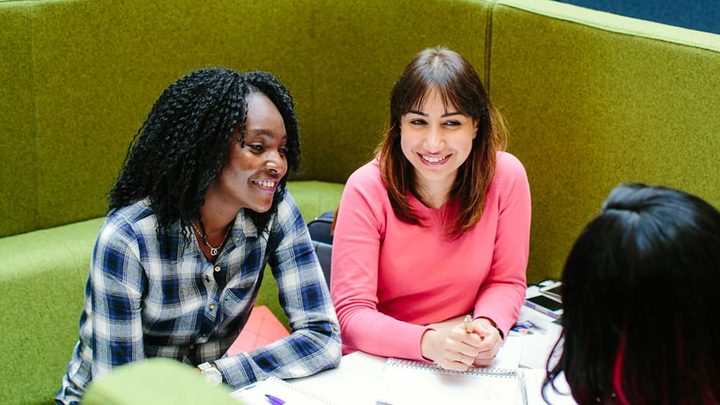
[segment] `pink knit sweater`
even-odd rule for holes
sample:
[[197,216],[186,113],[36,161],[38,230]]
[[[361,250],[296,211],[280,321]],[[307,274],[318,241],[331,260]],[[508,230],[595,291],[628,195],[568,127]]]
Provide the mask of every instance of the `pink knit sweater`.
[[444,238],[442,216],[452,215],[456,208],[451,202],[438,209],[428,208],[413,196],[409,197],[413,208],[426,218],[426,227],[404,223],[394,215],[380,173],[377,161],[373,161],[360,168],[348,179],[341,202],[334,237],[332,263],[331,292],[340,323],[345,353],[358,350],[377,355],[421,360],[420,341],[427,325],[466,314],[490,317],[505,334],[515,321],[524,298],[528,255],[531,208],[529,186],[525,171],[518,159],[507,153],[499,152],[496,173],[489,189],[480,223],[457,239],[450,242]]

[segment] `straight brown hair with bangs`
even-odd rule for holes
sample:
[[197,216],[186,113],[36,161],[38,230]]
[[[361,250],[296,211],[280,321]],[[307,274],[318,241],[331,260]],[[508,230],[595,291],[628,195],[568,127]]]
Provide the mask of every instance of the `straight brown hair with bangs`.
[[454,107],[462,114],[472,117],[478,125],[477,134],[473,141],[472,149],[467,159],[460,167],[447,200],[457,201],[459,212],[454,218],[446,218],[445,231],[447,239],[456,239],[476,225],[481,218],[488,189],[495,173],[496,153],[505,148],[507,133],[503,118],[492,105],[476,72],[470,63],[459,54],[446,48],[427,48],[415,55],[393,87],[390,99],[390,122],[385,138],[378,148],[378,158],[383,181],[388,191],[388,196],[395,214],[401,221],[422,226],[422,219],[413,210],[408,200],[408,192],[422,200],[416,185],[414,168],[404,155],[401,148],[401,117],[421,104],[432,89],[438,91],[445,105]]

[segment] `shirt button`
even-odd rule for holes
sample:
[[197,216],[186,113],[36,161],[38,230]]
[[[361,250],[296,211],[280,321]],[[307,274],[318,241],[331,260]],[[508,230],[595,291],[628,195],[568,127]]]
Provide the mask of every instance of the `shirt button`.
[[215,272],[219,272],[221,271],[221,267],[219,266],[215,266],[214,269]]
[[196,344],[191,344],[187,347],[191,350],[194,350],[196,346],[194,345]]
[[215,309],[216,305],[215,304],[211,304],[210,303],[209,308],[211,311]]

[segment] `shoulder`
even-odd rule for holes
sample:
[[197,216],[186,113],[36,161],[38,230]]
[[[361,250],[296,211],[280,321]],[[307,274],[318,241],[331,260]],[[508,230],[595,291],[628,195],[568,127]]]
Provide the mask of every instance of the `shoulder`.
[[99,237],[100,240],[108,240],[120,238],[124,238],[135,239],[138,234],[154,235],[157,228],[157,218],[154,213],[147,200],[142,200],[126,206],[121,207],[109,212],[101,229]]
[[518,158],[507,152],[498,152],[494,177],[489,188],[488,195],[497,200],[500,205],[519,203],[523,206],[530,206],[530,187],[526,172],[524,167]]
[[511,187],[518,182],[523,183],[528,183],[527,176],[524,166],[517,157],[507,152],[497,152],[495,174],[492,183],[496,186],[509,186]]
[[526,177],[526,173],[525,169],[523,165],[518,158],[510,153],[506,152],[498,152],[496,160],[496,175],[507,176],[519,176]]
[[387,190],[383,182],[378,161],[374,159],[359,168],[351,174],[346,183],[346,190],[354,191],[358,191],[364,194],[375,194],[386,195]]

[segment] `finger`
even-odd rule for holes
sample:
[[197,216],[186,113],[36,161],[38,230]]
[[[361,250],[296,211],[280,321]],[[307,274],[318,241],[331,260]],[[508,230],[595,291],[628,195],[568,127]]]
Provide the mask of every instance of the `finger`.
[[476,358],[472,364],[476,367],[491,367],[494,361],[494,358],[488,359],[478,359]]
[[452,338],[456,341],[473,347],[479,347],[483,341],[483,337],[477,333],[468,333],[465,329],[459,328],[454,328],[451,333]]
[[477,357],[480,352],[480,351],[479,347],[464,343],[461,343],[458,347],[458,353],[473,358]]
[[491,358],[494,357],[499,350],[502,344],[502,340],[500,340],[498,336],[493,338],[487,338],[479,348],[477,357]]
[[479,353],[477,357],[474,360],[473,365],[480,367],[486,367],[491,366],[494,362],[496,357],[499,350],[499,345],[494,347],[490,350]]
[[464,372],[468,370],[470,367],[470,365],[456,361],[440,361],[442,362],[437,362],[438,365],[443,368],[449,370]]
[[458,361],[463,364],[468,365],[468,366],[473,364],[475,357],[472,355],[468,355],[460,353],[460,357]]

